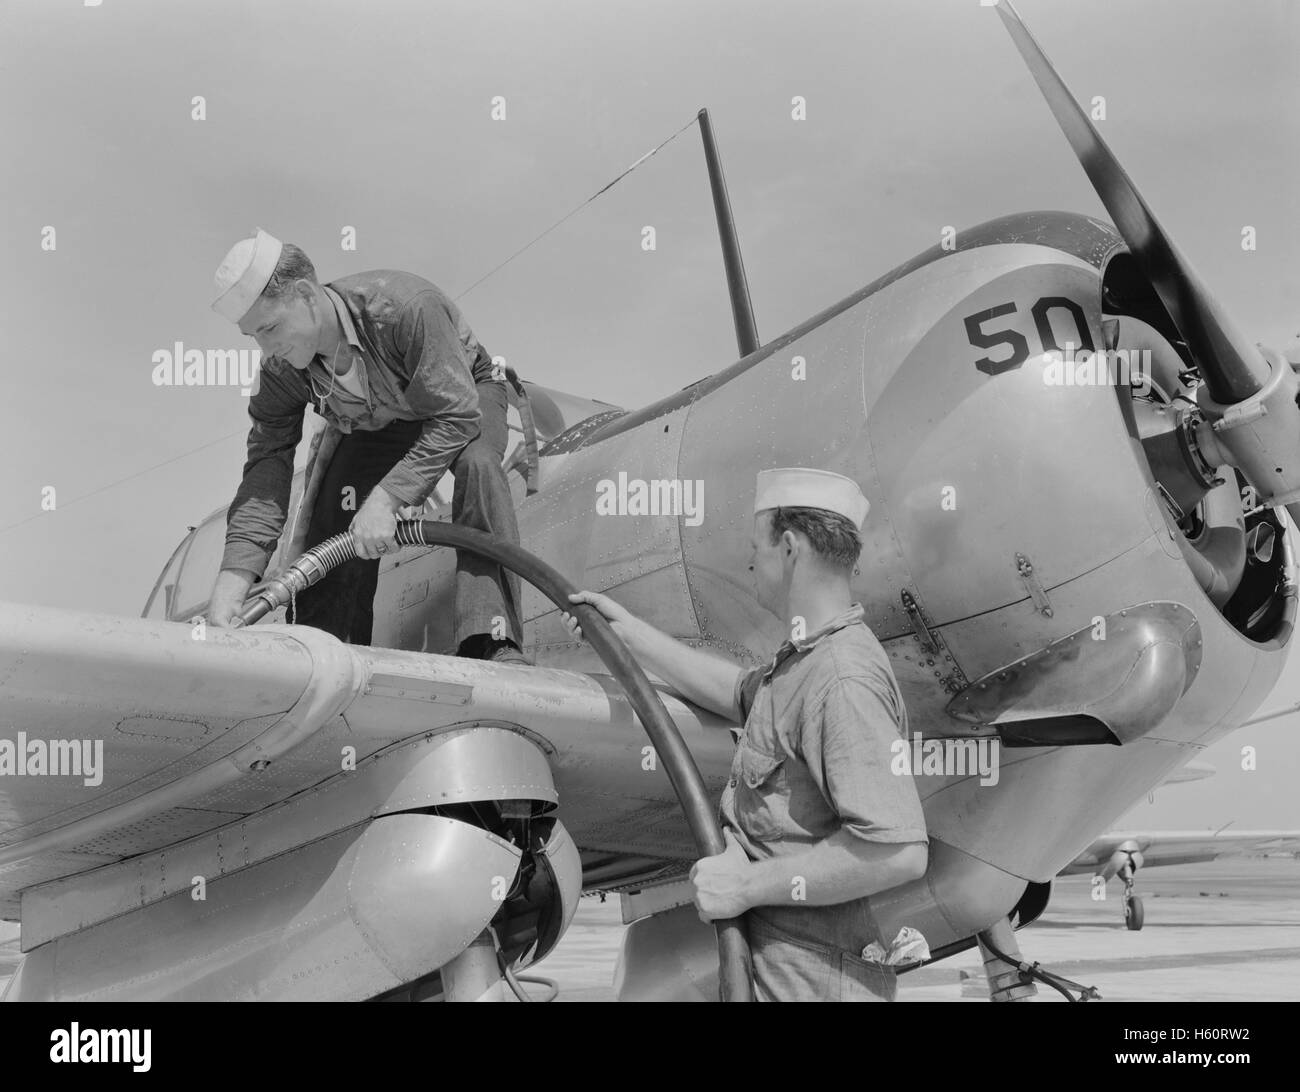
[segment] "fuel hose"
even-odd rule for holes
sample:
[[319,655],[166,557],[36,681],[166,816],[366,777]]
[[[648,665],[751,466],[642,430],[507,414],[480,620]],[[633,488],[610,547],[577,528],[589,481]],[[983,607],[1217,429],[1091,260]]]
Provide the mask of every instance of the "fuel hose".
[[[562,610],[571,614],[611,675],[620,683],[658,755],[681,806],[701,857],[723,853],[726,844],[698,767],[660,697],[642,669],[599,611],[590,605],[570,603],[569,596],[579,590],[543,560],[514,543],[502,541],[482,531],[436,520],[398,521],[394,539],[399,546],[442,546],[476,553],[527,580]],[[243,606],[232,625],[249,625],[287,604],[338,565],[357,556],[351,532],[343,532],[306,551],[281,574],[265,583]],[[750,954],[742,919],[715,920],[720,960],[719,982],[721,1001],[753,1001]]]

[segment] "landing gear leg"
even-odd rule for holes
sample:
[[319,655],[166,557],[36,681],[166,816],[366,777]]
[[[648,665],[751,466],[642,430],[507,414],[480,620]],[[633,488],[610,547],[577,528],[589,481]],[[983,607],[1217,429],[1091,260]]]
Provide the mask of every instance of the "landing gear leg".
[[1023,982],[1017,966],[1023,960],[1009,921],[1004,918],[976,937],[984,964],[991,1001],[996,1002],[1028,1001],[1037,995],[1037,990],[1032,981]]
[[494,940],[490,932],[484,929],[466,949],[441,968],[444,1001],[450,1002],[506,1001],[506,985],[500,971]]
[[[1034,980],[1041,981],[1063,995],[1069,1002],[1101,999],[1096,987],[1087,987],[1044,970],[1037,963],[1031,964],[1025,963],[1017,945],[1009,920],[1004,919],[976,936],[988,978],[991,1001],[1027,1001],[1037,994]],[[1072,990],[1078,991],[1078,998],[1071,994]]]
[[1134,893],[1134,886],[1132,872],[1124,877],[1125,886],[1124,893],[1124,917],[1126,928],[1131,931],[1138,931],[1142,929],[1144,921],[1144,910],[1141,898]]

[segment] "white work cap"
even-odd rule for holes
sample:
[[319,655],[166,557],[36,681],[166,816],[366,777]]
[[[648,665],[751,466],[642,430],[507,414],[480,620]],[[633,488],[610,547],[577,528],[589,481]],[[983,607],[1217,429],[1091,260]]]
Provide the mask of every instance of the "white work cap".
[[806,507],[831,511],[846,517],[860,530],[869,510],[869,504],[855,481],[839,474],[810,468],[778,468],[758,472],[757,479],[754,513],[777,507]]
[[269,281],[281,256],[283,243],[258,227],[255,237],[242,240],[233,246],[218,268],[214,279],[217,296],[212,305],[213,309],[236,324],[258,299]]

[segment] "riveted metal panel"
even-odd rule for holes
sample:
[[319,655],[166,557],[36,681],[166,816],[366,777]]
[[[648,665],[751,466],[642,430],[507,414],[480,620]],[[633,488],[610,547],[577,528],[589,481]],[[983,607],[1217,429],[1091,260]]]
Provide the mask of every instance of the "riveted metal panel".
[[231,821],[235,816],[228,812],[187,808],[173,808],[113,829],[73,847],[73,852],[99,855],[116,859],[133,855],[214,829]]
[[1197,676],[1202,658],[1201,630],[1194,614],[1181,604],[1166,602],[1138,603],[1105,616],[1097,616],[1095,622],[970,683],[950,702],[949,713],[969,723],[986,724],[1073,714],[1093,715],[1107,724],[1122,743],[1130,742],[1133,734],[1144,734],[1162,721]]
[[[16,779],[5,779],[8,783],[0,787],[0,848],[53,831],[70,823],[84,819],[146,791],[165,785],[178,778],[195,772],[237,750],[277,723],[281,713],[239,723],[228,728],[205,744],[163,765],[143,773],[120,787],[108,790],[84,788],[78,801],[35,821],[19,822],[30,813],[26,808],[29,798],[38,802],[43,789],[49,789],[50,778],[33,778],[21,783]],[[108,770],[134,769],[148,761],[141,756],[152,752],[133,751],[134,746],[149,747],[148,740],[124,747],[119,755],[117,737],[105,735],[106,784]]]
[[62,876],[82,872],[116,860],[114,856],[60,851],[40,855],[0,866],[0,916],[8,920],[19,920],[21,892],[25,889]]
[[411,678],[403,675],[383,672],[372,672],[367,678],[363,688],[363,693],[374,697],[389,698],[414,702],[430,702],[465,706],[471,702],[473,690],[472,686],[428,679]]
[[399,783],[391,788],[379,814],[466,802],[518,799],[556,804],[558,798],[545,754],[537,745],[513,730],[485,726],[461,729],[437,735],[422,750],[419,758],[406,768]]
[[[685,411],[680,409],[608,441],[566,456],[562,465],[548,481],[544,504],[528,503],[520,512],[521,541],[574,582],[599,591],[611,591],[619,601],[661,629],[676,635],[697,636],[695,618],[682,569],[681,539],[688,513],[633,514],[621,511],[597,515],[597,501],[603,489],[619,501],[620,474],[626,483],[682,480],[679,457]],[[555,636],[554,620],[558,613],[549,599],[526,587],[523,592],[525,619],[541,620],[537,632]],[[703,503],[708,512],[709,496],[706,482]]]
[[[935,320],[882,392],[871,413],[871,438],[881,480],[888,483],[887,504],[892,526],[915,578],[917,595],[931,617],[940,625],[1015,602],[1071,580],[1138,544],[1152,531],[1145,509],[1146,483],[1135,458],[1113,386],[1068,386],[1047,382],[1040,332],[1030,310],[1044,297],[1072,301],[1083,312],[1092,344],[1101,344],[1097,272],[1090,264],[1040,250],[1030,265],[985,270],[986,278]],[[986,322],[983,332],[1010,330],[1028,346],[1029,357],[1020,364],[992,375],[976,367],[977,360],[1008,355],[1005,344],[996,350],[973,347],[966,319],[1005,305],[1016,310]],[[1084,337],[1063,304],[1048,311],[1058,344]],[[1027,581],[1023,558],[1032,559],[1032,580]]]

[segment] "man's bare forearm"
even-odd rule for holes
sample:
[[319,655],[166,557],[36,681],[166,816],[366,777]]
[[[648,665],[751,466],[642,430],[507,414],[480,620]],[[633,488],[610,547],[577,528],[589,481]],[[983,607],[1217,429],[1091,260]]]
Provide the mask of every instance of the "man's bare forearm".
[[233,568],[221,569],[214,584],[213,598],[223,594],[239,597],[244,595],[257,580],[251,571]]
[[638,618],[633,618],[619,627],[619,634],[643,668],[661,678],[691,701],[720,715],[736,721],[740,718],[735,699],[735,685],[741,670],[734,663],[686,645]]
[[893,843],[871,842],[841,830],[809,847],[805,852],[753,862],[746,885],[746,900],[751,906],[832,905],[875,894],[918,878],[924,874],[928,858],[924,843]]
[[256,577],[253,572],[236,568],[221,569],[216,578],[210,595],[206,616],[212,624],[220,626],[229,626],[234,616],[239,612]]

